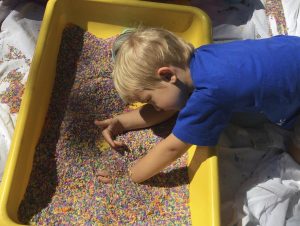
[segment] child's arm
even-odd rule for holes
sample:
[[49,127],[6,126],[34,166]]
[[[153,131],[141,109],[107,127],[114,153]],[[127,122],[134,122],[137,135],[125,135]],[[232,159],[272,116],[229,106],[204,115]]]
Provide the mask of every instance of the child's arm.
[[146,154],[143,158],[139,159],[131,169],[129,169],[129,173],[133,181],[139,183],[144,181],[158,173],[163,169],[185,153],[191,145],[183,142],[177,138],[171,133],[168,137],[159,143]]
[[158,124],[168,119],[174,115],[177,111],[158,111],[150,104],[146,104],[135,110],[116,116],[124,126],[126,129],[126,131],[130,130],[143,128],[150,127],[154,125]]
[[157,111],[151,104],[146,104],[135,110],[115,116],[116,117],[108,119],[101,121],[95,120],[95,124],[100,127],[101,127],[104,138],[110,145],[110,146],[114,148],[123,145],[113,140],[114,136],[115,136],[126,131],[136,129],[149,127],[160,123],[168,119],[174,115],[177,111]]

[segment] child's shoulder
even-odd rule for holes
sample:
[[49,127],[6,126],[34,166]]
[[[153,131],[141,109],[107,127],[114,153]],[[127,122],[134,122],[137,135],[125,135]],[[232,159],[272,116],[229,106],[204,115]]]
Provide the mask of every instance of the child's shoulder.
[[268,45],[278,43],[282,43],[291,44],[290,41],[293,44],[300,45],[300,37],[296,36],[282,35],[278,35],[272,37],[260,39],[251,39],[237,40],[219,43],[212,43],[201,46],[196,49],[195,52],[208,49],[229,49],[238,46],[255,46]]
[[253,39],[240,40],[223,43],[217,43],[209,44],[201,46],[195,50],[194,54],[194,58],[200,58],[204,62],[209,61],[213,63],[214,61],[223,62],[241,62],[241,61],[254,58],[258,59],[263,60],[268,58],[270,60],[278,58],[282,58],[290,55],[297,56],[294,60],[299,59],[300,49],[300,37],[294,36],[290,36],[280,35],[272,37],[263,39],[251,40]]

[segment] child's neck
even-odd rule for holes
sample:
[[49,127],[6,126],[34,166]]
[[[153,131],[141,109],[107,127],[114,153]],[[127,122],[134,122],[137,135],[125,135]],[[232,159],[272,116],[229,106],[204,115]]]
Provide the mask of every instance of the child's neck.
[[187,91],[190,93],[192,93],[194,89],[193,81],[192,80],[190,70],[188,67],[184,70],[185,69],[179,69],[181,70],[179,74],[178,72],[178,77],[184,84],[187,87]]
[[169,66],[173,69],[172,70],[177,77],[185,87],[188,92],[188,93],[192,93],[194,89],[193,81],[192,80],[190,71],[189,67],[184,68],[186,69],[179,68],[181,67]]

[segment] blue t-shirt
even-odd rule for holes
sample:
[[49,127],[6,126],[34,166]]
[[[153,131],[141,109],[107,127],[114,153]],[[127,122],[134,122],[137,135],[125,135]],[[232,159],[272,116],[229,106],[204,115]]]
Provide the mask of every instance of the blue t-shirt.
[[237,41],[220,44],[213,44],[202,46],[195,50],[190,62],[190,69],[194,87],[194,90],[183,109],[180,111],[173,133],[176,137],[185,142],[202,146],[212,146],[217,144],[221,132],[225,128],[234,112],[254,112],[264,114],[270,121],[288,129],[292,127],[296,117],[300,112],[300,37],[286,36],[276,36],[271,38],[258,40],[249,40]]

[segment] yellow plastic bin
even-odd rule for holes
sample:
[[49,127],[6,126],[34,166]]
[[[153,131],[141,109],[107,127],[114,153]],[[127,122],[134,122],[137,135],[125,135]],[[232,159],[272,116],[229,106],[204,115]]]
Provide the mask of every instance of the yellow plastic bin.
[[[56,62],[63,30],[69,22],[77,25],[101,38],[107,38],[119,33],[126,27],[134,27],[139,25],[163,27],[174,32],[196,46],[202,45],[211,42],[211,30],[210,21],[206,14],[199,9],[191,7],[142,1],[106,0],[50,0],[47,5],[34,56],[31,66],[29,78],[27,82],[7,163],[0,189],[0,226],[20,225],[17,216],[17,212],[27,186],[32,167],[34,152],[39,139],[47,112],[56,73]],[[202,226],[219,226],[220,224],[217,158],[213,150],[194,150],[202,148],[193,146],[189,151],[190,202],[190,206],[193,225]]]

